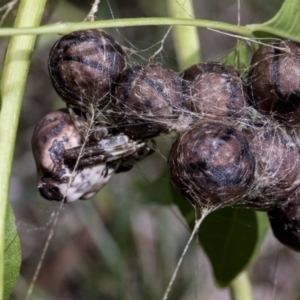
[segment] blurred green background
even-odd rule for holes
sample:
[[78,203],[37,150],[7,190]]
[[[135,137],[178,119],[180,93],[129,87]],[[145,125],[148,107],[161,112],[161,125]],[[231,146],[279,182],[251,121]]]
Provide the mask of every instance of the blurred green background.
[[[172,137],[161,137],[157,142],[161,153],[152,155],[129,172],[115,175],[104,189],[91,200],[64,205],[31,299],[55,299],[62,300],[97,299],[106,300],[127,299],[136,300],[140,299],[151,300],[161,298],[190,233],[189,229],[177,208],[168,204],[168,187],[170,183],[164,172],[166,168],[166,157],[172,141]],[[63,102],[59,99],[50,83],[47,68],[48,52],[59,35],[46,35],[39,38],[33,58],[22,109],[16,146],[10,196],[10,201],[16,215],[16,221],[21,242],[23,263],[21,269],[21,276],[10,299],[24,299],[49,233],[54,216],[59,204],[46,201],[40,197],[36,187],[35,165],[31,151],[31,135],[36,124],[48,112],[64,106]],[[273,299],[274,286],[276,299],[300,299],[300,290],[298,284],[300,277],[299,259],[298,255],[282,247],[270,233],[256,262],[250,269],[250,274],[253,284],[255,299]],[[183,263],[169,299],[179,300],[198,299],[210,300],[221,299],[230,299],[228,290],[215,287],[210,265],[200,246],[195,241],[191,246]],[[150,56],[155,53],[168,29],[166,26],[136,27],[106,30],[123,45],[134,48],[137,52],[134,58],[139,62],[147,62]],[[96,19],[126,18],[133,17],[167,16],[166,2],[158,0],[129,0],[125,1],[101,0]],[[67,1],[51,0],[48,4],[43,23],[77,21],[82,21],[89,12],[92,1]],[[233,23],[237,23],[237,1],[194,0],[196,17]],[[222,60],[234,47],[236,40],[231,37],[204,29],[199,29],[203,60]],[[278,0],[265,1],[259,0],[241,1],[241,24],[259,23],[267,20],[275,14],[282,2]],[[155,61],[178,72],[172,38],[169,34],[163,46],[163,50],[155,57]],[[12,26],[16,10],[13,10],[2,26]],[[1,39],[0,59],[3,63],[7,39]],[[154,185],[158,178],[164,188],[154,191]],[[1,6],[10,1],[0,1]]]

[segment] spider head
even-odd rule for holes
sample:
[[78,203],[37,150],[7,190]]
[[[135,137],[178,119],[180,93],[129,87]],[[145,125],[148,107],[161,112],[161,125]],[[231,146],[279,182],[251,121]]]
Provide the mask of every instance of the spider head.
[[63,196],[60,191],[58,187],[50,183],[44,183],[40,185],[39,184],[38,189],[42,197],[48,200],[53,201],[61,201],[63,200]]

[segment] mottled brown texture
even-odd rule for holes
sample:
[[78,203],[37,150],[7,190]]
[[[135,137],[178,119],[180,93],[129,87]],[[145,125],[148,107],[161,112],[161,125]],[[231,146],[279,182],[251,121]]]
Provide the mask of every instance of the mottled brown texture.
[[299,157],[299,151],[292,137],[285,132],[284,130],[265,127],[257,128],[253,127],[251,134],[247,136],[251,150],[256,158],[256,163],[255,182],[251,194],[252,198],[248,200],[246,204],[251,207],[259,209],[266,209],[271,208],[279,204],[283,204],[289,199],[289,195],[296,189],[299,184],[299,172],[300,168]]
[[246,139],[243,135],[232,127],[222,123],[212,122],[205,123],[196,123],[192,128],[181,134],[172,147],[169,158],[169,164],[173,183],[180,193],[194,206],[201,209],[210,209],[234,204],[242,200],[242,197],[246,194],[254,179],[255,161]]
[[[73,122],[69,113],[65,108],[48,114],[39,122],[33,134],[32,141],[32,148],[37,168],[38,188],[42,196],[48,200],[52,200],[68,202],[88,199],[94,196],[109,180],[114,173],[120,163],[119,156],[115,158],[116,161],[107,162],[106,158],[108,154],[113,155],[112,150],[119,150],[119,148],[113,149],[110,146],[114,145],[119,136],[101,140],[97,148],[100,152],[94,153],[90,153],[91,145],[86,145],[82,152],[77,152],[76,162],[79,156],[78,167],[74,168],[75,163],[71,163],[65,160],[65,154],[66,150],[81,147],[82,143],[81,136]],[[135,152],[135,148],[130,152]]]
[[237,71],[232,67],[216,62],[207,62],[194,65],[184,71],[181,75],[184,80],[184,93],[188,99],[187,101],[191,103],[191,110],[194,112],[209,118],[218,120],[225,117],[230,118],[237,118],[242,116],[245,112],[245,108],[247,104],[245,96],[243,83]]
[[274,234],[277,239],[283,244],[291,249],[295,251],[300,252],[300,190],[298,189],[292,196],[292,201],[289,201],[287,205],[280,206],[268,211],[269,220]]
[[79,133],[75,127],[67,110],[65,109],[52,112],[47,115],[37,124],[32,137],[32,149],[37,168],[38,187],[43,197],[49,200],[62,200],[63,195],[62,195],[57,187],[58,184],[64,183],[68,183],[70,170],[65,164],[63,156],[65,149],[76,147],[81,144],[81,138]]
[[118,128],[132,138],[148,138],[156,136],[162,133],[168,132],[173,123],[177,120],[183,109],[182,96],[181,78],[172,72],[156,64],[149,64],[151,65],[137,66],[125,70],[120,76],[115,90],[114,97],[111,102],[111,114],[113,121],[117,124]]
[[107,104],[110,98],[112,86],[120,72],[126,67],[126,56],[120,45],[110,36],[103,31],[98,29],[79,31],[68,34],[57,41],[51,50],[49,57],[48,67],[52,83],[58,94],[62,97],[64,101],[77,107],[88,106],[101,107]]
[[260,47],[254,54],[251,63],[252,66],[248,75],[249,93],[252,102],[255,107],[262,112],[273,116],[277,119],[289,124],[299,124],[300,120],[300,43],[289,41],[277,41]]

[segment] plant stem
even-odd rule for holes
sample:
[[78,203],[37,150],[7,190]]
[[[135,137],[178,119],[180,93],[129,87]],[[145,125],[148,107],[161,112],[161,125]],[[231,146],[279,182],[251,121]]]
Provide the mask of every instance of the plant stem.
[[253,37],[252,32],[247,26],[242,26],[221,22],[206,20],[186,18],[130,18],[128,19],[118,19],[97,21],[93,22],[63,23],[62,22],[38,27],[26,28],[0,28],[0,36],[7,36],[25,34],[51,34],[55,33],[60,34],[67,34],[73,31],[97,28],[113,28],[122,27],[145,26],[151,25],[154,26],[160,26],[164,25],[168,26],[173,25],[194,26],[199,27],[211,28],[236,34],[248,37]]
[[253,300],[252,290],[250,281],[248,275],[246,271],[245,271],[241,273],[231,282],[230,287],[231,294],[232,300]]
[[[197,63],[201,61],[200,47],[200,43],[196,26],[174,26],[172,30],[177,60],[179,67],[180,71],[184,70],[190,66]],[[180,3],[177,1],[171,0],[167,0],[168,9],[171,17],[184,18],[188,18],[195,19],[194,11],[193,2],[184,0]]]
[[[27,76],[29,68],[31,55],[35,44],[36,36],[32,35],[26,36],[15,36],[10,39],[6,54],[2,75],[1,84],[1,101],[0,124],[0,149],[1,149],[0,164],[0,230],[0,299],[2,299],[3,295],[4,255],[5,229],[5,220],[11,172],[15,141],[20,112]],[[17,28],[22,27],[30,27],[39,26],[46,0],[21,0],[19,6],[14,26]]]

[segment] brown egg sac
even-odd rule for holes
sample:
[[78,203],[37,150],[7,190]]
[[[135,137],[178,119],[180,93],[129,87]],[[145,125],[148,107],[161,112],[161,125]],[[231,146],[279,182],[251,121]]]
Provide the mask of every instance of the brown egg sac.
[[276,128],[271,129],[267,127],[255,128],[253,126],[251,134],[247,136],[251,150],[256,159],[256,164],[255,181],[253,185],[253,191],[251,191],[251,199],[247,200],[246,205],[253,208],[260,209],[269,209],[279,204],[283,204],[296,189],[300,182],[300,173],[299,152],[296,145],[291,136],[290,136],[283,130],[279,128],[275,129]]
[[181,75],[184,80],[184,92],[191,102],[191,110],[196,113],[211,119],[220,120],[220,118],[239,118],[245,113],[246,101],[243,82],[238,73],[234,68],[217,62],[207,62],[194,65],[187,69]]
[[150,138],[169,131],[175,124],[183,108],[181,78],[172,72],[156,64],[150,64],[142,66],[135,66],[122,72],[119,78],[115,89],[114,96],[110,104],[111,112],[111,116],[118,128],[120,130],[132,138]]
[[213,209],[230,205],[240,202],[247,192],[252,183],[254,178],[255,160],[245,137],[239,132],[232,127],[222,123],[212,122],[201,123],[196,124],[186,131],[182,133],[172,147],[169,158],[169,163],[172,181],[179,192],[194,206],[201,209]]
[[77,168],[75,172],[72,167],[64,160],[64,154],[65,150],[82,145],[81,137],[77,129],[74,125],[70,116],[66,109],[56,111],[52,112],[45,116],[37,125],[34,131],[32,139],[32,148],[37,168],[38,188],[42,196],[48,200],[52,200],[70,202],[80,199],[86,199],[90,198],[104,186],[113,174],[118,164],[109,164],[105,162],[88,167],[82,168]]
[[252,66],[248,75],[248,90],[253,104],[259,111],[273,116],[277,119],[289,124],[299,124],[300,120],[300,43],[289,41],[277,41],[263,46],[254,53],[251,63]]
[[268,214],[273,233],[278,240],[283,244],[291,249],[295,251],[300,252],[300,193],[299,188],[293,195],[293,200],[287,204],[273,209],[267,212]]
[[110,36],[103,31],[98,29],[85,30],[74,32],[64,36],[55,43],[51,50],[49,57],[48,67],[52,83],[58,94],[62,97],[64,101],[77,107],[88,107],[92,105],[95,107],[102,107],[107,104],[110,98],[111,86],[119,74],[126,66],[126,56],[120,45]]

